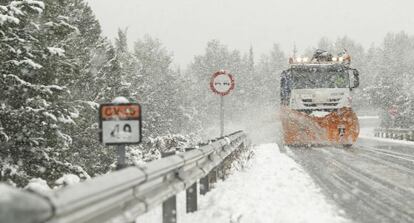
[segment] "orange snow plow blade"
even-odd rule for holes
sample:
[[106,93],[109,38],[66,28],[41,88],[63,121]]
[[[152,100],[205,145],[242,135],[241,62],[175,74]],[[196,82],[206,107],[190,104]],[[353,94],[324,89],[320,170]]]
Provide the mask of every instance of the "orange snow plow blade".
[[359,134],[359,127],[358,118],[351,108],[342,108],[329,113],[322,117],[313,116],[302,112],[296,111],[284,106],[281,110],[280,116],[282,123],[284,141],[285,145],[342,145],[349,146],[356,142]]

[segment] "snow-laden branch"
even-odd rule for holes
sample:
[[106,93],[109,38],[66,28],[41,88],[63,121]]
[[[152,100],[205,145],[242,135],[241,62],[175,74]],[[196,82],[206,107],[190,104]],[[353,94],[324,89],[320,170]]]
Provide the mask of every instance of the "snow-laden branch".
[[32,89],[45,91],[50,94],[53,94],[53,91],[62,91],[66,88],[56,85],[35,85],[22,79],[15,75],[11,74],[6,74],[8,75],[3,75],[3,78],[11,78],[18,82],[18,85],[24,86]]
[[26,59],[19,61],[13,60],[9,61],[11,62],[17,66],[24,64],[25,64],[31,67],[36,70],[37,69],[41,69],[43,66],[37,63],[30,59],[26,58]]
[[65,56],[65,50],[61,48],[53,47],[47,47],[48,51],[51,55],[61,56]]
[[[0,139],[3,139],[3,137],[5,142],[9,141],[9,136],[4,132],[4,128],[1,128],[0,126],[0,137],[1,135]],[[4,140],[0,140],[1,141],[2,141]]]
[[9,23],[16,25],[20,24],[20,19],[17,17],[21,16],[24,16],[26,13],[21,9],[26,6],[28,7],[39,14],[43,13],[43,11],[45,7],[45,5],[43,1],[33,0],[22,0],[20,1],[14,1],[10,2],[10,4],[6,6],[0,6],[0,25],[4,25],[6,22]]

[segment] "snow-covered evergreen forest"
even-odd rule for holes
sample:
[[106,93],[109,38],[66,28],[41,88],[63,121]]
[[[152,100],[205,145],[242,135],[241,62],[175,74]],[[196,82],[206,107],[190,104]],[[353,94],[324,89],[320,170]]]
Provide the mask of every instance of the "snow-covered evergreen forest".
[[[279,75],[287,66],[289,52],[283,52],[276,42],[264,55],[254,55],[254,46],[247,52],[229,48],[218,40],[211,40],[206,45],[204,53],[195,56],[186,68],[173,67],[174,55],[159,39],[143,34],[143,38],[135,40],[133,45],[128,45],[128,29],[121,27],[115,40],[104,37],[99,23],[90,7],[82,0],[0,0],[0,180],[23,188],[32,179],[43,179],[52,187],[60,184],[59,178],[66,174],[72,174],[84,179],[113,171],[116,158],[113,148],[101,145],[98,138],[98,107],[100,103],[109,102],[116,96],[123,96],[134,102],[139,102],[143,109],[144,142],[140,145],[128,147],[128,158],[131,165],[159,158],[161,150],[188,147],[218,135],[218,98],[209,91],[208,84],[212,73],[221,69],[229,70],[236,78],[236,89],[226,100],[226,121],[230,131],[257,122],[267,114],[276,115],[279,91]],[[384,126],[401,127],[414,127],[414,81],[412,77],[414,73],[414,36],[400,32],[387,34],[382,43],[366,49],[359,43],[347,37],[341,37],[335,40],[322,38],[318,45],[302,51],[309,56],[319,47],[335,53],[345,48],[352,55],[354,67],[361,71],[361,87],[353,97],[357,108],[364,108],[368,104],[380,111]],[[391,122],[386,112],[391,105],[398,105],[399,115],[395,121]]]

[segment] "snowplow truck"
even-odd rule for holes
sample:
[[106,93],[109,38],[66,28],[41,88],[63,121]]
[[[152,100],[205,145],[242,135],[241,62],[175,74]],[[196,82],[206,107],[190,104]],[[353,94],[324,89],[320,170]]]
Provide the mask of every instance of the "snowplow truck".
[[303,57],[289,58],[289,68],[281,73],[281,95],[280,118],[282,123],[284,144],[292,146],[333,145],[340,145],[349,147],[356,142],[359,134],[359,125],[357,116],[351,107],[352,99],[351,93],[353,89],[359,86],[359,73],[357,69],[350,68],[351,58],[346,51],[338,56],[333,56],[325,51],[319,50],[310,58]]

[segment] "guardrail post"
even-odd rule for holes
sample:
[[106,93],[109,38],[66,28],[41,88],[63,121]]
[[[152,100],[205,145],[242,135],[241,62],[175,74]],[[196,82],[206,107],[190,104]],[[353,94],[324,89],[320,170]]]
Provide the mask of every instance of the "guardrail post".
[[199,182],[200,184],[200,193],[201,195],[205,195],[209,190],[210,189],[209,186],[209,177],[208,173],[205,177],[201,178]]
[[197,190],[197,182],[196,182],[186,190],[186,212],[189,213],[197,211],[198,207],[198,203],[197,199],[198,195]]
[[[197,180],[195,183],[186,190],[186,212],[189,213],[194,212],[198,210],[198,197],[197,184]],[[189,151],[196,149],[194,148],[186,148],[185,150],[186,152]]]
[[[220,170],[220,176],[219,174],[220,179],[224,181],[226,179],[227,175],[227,171],[231,164],[231,159],[235,158],[234,157],[234,153],[238,150],[235,150],[235,151],[227,156],[222,162],[219,166]],[[221,148],[224,150],[225,147]]]
[[217,167],[213,169],[206,175],[206,176],[200,179],[200,193],[201,195],[205,195],[206,193],[210,191],[212,184],[217,182],[217,177],[218,171]]
[[[176,223],[177,221],[177,214],[176,199],[176,195],[172,196],[163,202],[162,207],[163,223]],[[165,152],[161,153],[162,158],[173,155],[175,154],[175,151],[171,152]]]
[[[226,178],[226,171],[228,164],[227,166],[228,161],[226,160],[229,158],[226,158],[226,159],[222,161],[222,162],[219,166],[220,171],[219,174],[220,172],[219,178],[224,181]],[[231,157],[231,156],[232,155],[228,156]]]
[[176,223],[177,221],[176,200],[176,196],[174,195],[163,202],[162,206],[163,214],[163,223]]
[[[207,175],[200,179],[199,178],[200,188],[200,194],[203,195],[208,194],[206,193],[210,191],[210,173],[207,174]],[[200,144],[199,146],[208,145],[206,144]],[[213,171],[212,169],[211,173]]]
[[216,166],[209,174],[209,182],[210,186],[215,183],[217,182],[218,170],[218,169]]

